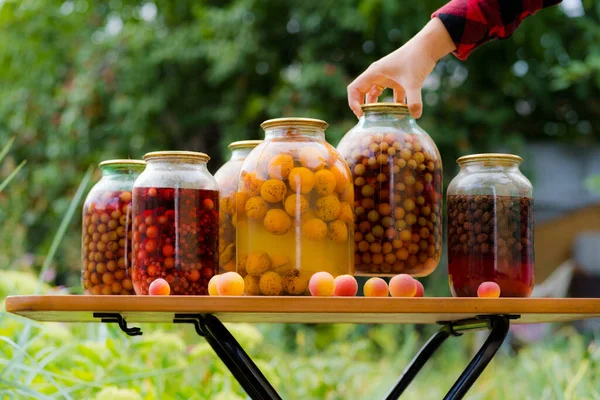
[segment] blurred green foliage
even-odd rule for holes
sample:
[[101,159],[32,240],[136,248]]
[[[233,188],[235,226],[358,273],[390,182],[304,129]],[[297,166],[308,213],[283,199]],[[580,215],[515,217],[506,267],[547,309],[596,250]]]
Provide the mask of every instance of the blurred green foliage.
[[[29,161],[6,195],[1,196],[0,235],[4,267],[39,266],[75,190],[88,166],[108,158],[139,157],[147,151],[161,149],[206,150],[213,158],[209,166],[214,173],[227,156],[226,145],[236,139],[261,138],[259,123],[266,118],[291,115],[325,118],[331,125],[327,136],[333,144],[356,122],[346,103],[346,85],[375,60],[393,50],[416,33],[442,1],[400,2],[396,0],[328,0],[284,1],[252,0],[106,1],[6,0],[0,6],[0,144],[17,137],[4,177],[21,159]],[[454,157],[472,151],[506,149],[526,155],[525,140],[545,139],[584,142],[596,141],[600,114],[600,6],[592,0],[583,0],[585,16],[569,18],[556,6],[526,20],[511,39],[487,44],[473,53],[466,63],[449,56],[440,62],[424,88],[425,114],[420,122],[438,144],[446,165],[446,183],[455,172]],[[79,265],[79,225],[73,224],[56,257],[58,283],[76,284]]]

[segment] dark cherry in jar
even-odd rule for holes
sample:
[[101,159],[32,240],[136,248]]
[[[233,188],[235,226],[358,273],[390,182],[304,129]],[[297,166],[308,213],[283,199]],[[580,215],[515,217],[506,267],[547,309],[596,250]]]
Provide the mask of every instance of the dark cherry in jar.
[[160,188],[156,187],[135,187],[133,197],[133,283],[136,294],[147,295],[150,283],[158,278],[163,278],[169,283],[172,295],[207,295],[209,279],[218,272],[218,190]]
[[448,245],[449,277],[451,289],[454,296],[476,297],[479,285],[486,281],[495,281],[501,287],[501,297],[527,297],[531,295],[534,283],[533,203],[533,199],[528,197],[479,195],[449,195],[447,199],[448,215]]

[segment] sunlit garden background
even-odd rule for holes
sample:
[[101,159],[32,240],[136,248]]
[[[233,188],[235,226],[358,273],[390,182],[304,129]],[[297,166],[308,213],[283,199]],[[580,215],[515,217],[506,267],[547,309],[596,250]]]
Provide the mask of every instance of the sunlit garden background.
[[[108,158],[138,158],[152,150],[192,150],[210,153],[209,169],[214,173],[228,157],[227,145],[234,140],[262,138],[259,123],[268,118],[291,115],[321,118],[331,124],[326,136],[333,145],[357,122],[346,103],[346,85],[374,61],[400,46],[419,30],[443,1],[357,0],[282,1],[262,0],[93,1],[0,0],[0,149],[0,291],[0,295],[58,292],[80,293],[81,200],[100,176],[97,163]],[[487,44],[462,62],[448,55],[426,81],[423,93],[425,112],[419,123],[435,139],[444,160],[445,185],[455,174],[457,156],[481,151],[507,151],[524,156],[523,170],[535,186],[544,178],[534,162],[539,145],[568,150],[575,161],[597,150],[600,129],[600,4],[592,0],[569,0],[527,19],[510,39]],[[0,399],[244,399],[246,395],[203,340],[185,326],[142,325],[145,335],[131,339],[112,326],[40,324],[0,313]],[[286,399],[381,399],[434,328],[405,326],[335,325],[239,325],[230,328]],[[600,339],[594,325],[554,325],[512,332],[510,341],[469,393],[468,399],[600,399]],[[479,336],[471,335],[449,342],[405,394],[409,399],[441,399],[469,360]],[[592,204],[600,203],[593,191],[600,187],[593,167],[549,178],[559,194],[561,185],[576,182]],[[444,259],[434,274],[423,280],[427,296],[449,296]]]

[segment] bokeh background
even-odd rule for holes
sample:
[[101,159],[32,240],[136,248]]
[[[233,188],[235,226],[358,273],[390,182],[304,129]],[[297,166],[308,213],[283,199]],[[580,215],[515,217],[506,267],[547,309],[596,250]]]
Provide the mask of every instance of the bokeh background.
[[[0,166],[0,193],[0,295],[54,291],[79,292],[81,199],[101,174],[95,167],[102,159],[137,158],[152,150],[197,150],[211,154],[210,170],[214,173],[229,156],[226,146],[234,140],[263,138],[259,125],[265,119],[283,116],[324,118],[330,125],[326,136],[333,145],[357,122],[346,103],[346,86],[374,61],[399,47],[420,29],[443,1],[355,0],[104,1],[4,0],[0,2],[0,143],[7,151]],[[538,295],[595,296],[600,292],[600,196],[600,146],[600,3],[590,0],[568,0],[526,19],[510,39],[488,43],[462,62],[450,55],[441,60],[423,87],[425,112],[419,123],[432,136],[442,153],[446,185],[457,171],[454,161],[459,155],[488,151],[508,151],[524,156],[523,170],[535,186]],[[2,313],[0,318],[0,394],[5,398],[242,399],[244,394],[200,339],[181,327],[147,326],[147,335],[133,341],[111,327],[30,323]],[[426,328],[383,326],[237,326],[233,328],[287,398],[320,399],[368,399],[381,397],[431,331]],[[512,333],[512,340],[470,393],[471,399],[510,399],[516,395],[534,399],[599,399],[600,359],[597,324],[542,326]],[[441,398],[471,356],[475,335],[447,347],[415,383],[409,398]],[[425,282],[427,295],[449,295],[444,261]]]

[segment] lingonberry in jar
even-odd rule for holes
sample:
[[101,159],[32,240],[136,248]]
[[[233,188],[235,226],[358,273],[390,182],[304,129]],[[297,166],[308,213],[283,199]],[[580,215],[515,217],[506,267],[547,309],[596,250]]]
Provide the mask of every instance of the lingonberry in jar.
[[[236,228],[238,215],[236,203],[236,195],[237,183],[240,170],[245,159],[252,149],[263,141],[257,140],[232,142],[228,147],[232,151],[230,159],[214,174],[219,186],[219,272],[222,273],[236,271]],[[260,207],[264,205],[264,211],[257,210],[257,213],[262,213],[261,219],[266,212],[267,204],[260,197],[256,198],[262,200],[256,205]],[[289,174],[289,171],[285,172],[285,164],[286,160],[278,160],[284,169],[283,173]]]
[[133,285],[136,293],[147,295],[151,283],[160,277],[168,283],[172,295],[208,295],[208,281],[217,273],[219,252],[218,246],[219,198],[216,180],[210,174],[206,167],[208,156],[202,153],[188,152],[155,152],[144,155],[147,165],[146,171],[136,180],[133,192]]
[[479,154],[459,157],[460,172],[449,185],[447,196],[448,222],[447,226],[448,246],[448,267],[450,287],[454,296],[477,297],[479,286],[485,282],[494,282],[500,286],[500,297],[529,297],[534,286],[533,191],[531,184],[519,170],[519,164],[523,161],[520,157],[508,154]]
[[355,127],[345,135],[338,146],[339,151],[345,159],[352,173],[355,185],[354,196],[356,223],[363,236],[355,236],[355,275],[376,275],[391,276],[403,273],[415,276],[426,276],[435,269],[440,259],[442,246],[442,162],[437,148],[430,136],[420,128],[409,114],[405,105],[394,103],[376,103],[363,105],[364,115]]
[[267,120],[261,125],[265,130],[265,140],[248,154],[240,170],[236,198],[237,272],[244,277],[246,295],[309,295],[309,278],[316,272],[327,272],[332,277],[352,273],[354,265],[353,254],[354,227],[353,206],[353,186],[350,172],[343,159],[334,148],[325,141],[325,129],[327,125],[324,121],[301,118]]
[[107,160],[99,164],[103,177],[94,186],[86,198],[83,208],[82,221],[82,284],[85,294],[103,295],[130,295],[134,293],[131,277],[132,259],[132,245],[131,241],[132,221],[131,209],[132,191],[134,181],[145,168],[145,162],[140,160]]

